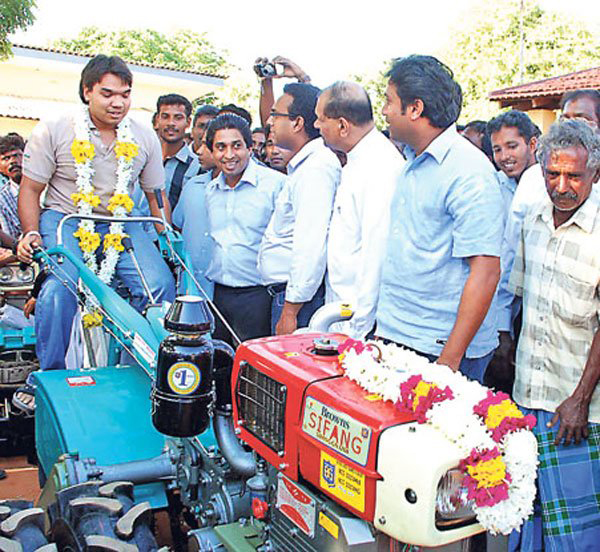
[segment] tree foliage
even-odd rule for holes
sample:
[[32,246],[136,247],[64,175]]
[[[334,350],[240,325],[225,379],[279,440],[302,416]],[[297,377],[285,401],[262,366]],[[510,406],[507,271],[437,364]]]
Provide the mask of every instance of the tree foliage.
[[[521,84],[519,72],[520,48],[520,17],[519,0],[507,0],[503,2],[485,0],[461,17],[459,25],[448,33],[451,38],[435,55],[451,68],[463,91],[463,107],[460,120],[464,122],[475,119],[488,119],[499,112],[498,103],[489,101],[488,96],[494,90]],[[525,0],[522,17],[524,34],[524,63],[523,82],[529,82],[600,65],[600,37],[589,26],[582,22],[558,13],[543,10],[538,4],[530,0]],[[382,124],[381,105],[387,81],[384,77],[387,66],[375,75],[355,77],[370,93],[378,123]]]
[[216,48],[208,39],[204,33],[198,33],[188,30],[181,30],[171,35],[166,35],[152,29],[134,30],[104,31],[96,27],[85,27],[75,39],[60,39],[54,42],[55,47],[82,54],[93,55],[101,53],[109,55],[118,55],[129,63],[143,63],[181,70],[188,70],[218,75],[227,74],[231,68],[225,57],[227,53]]
[[[600,38],[582,22],[554,12],[546,11],[533,2],[524,2],[524,8],[521,15],[518,0],[495,2],[488,0],[461,21],[460,28],[451,33],[452,38],[438,56],[452,69],[463,90],[464,104],[461,120],[484,119],[494,115],[498,110],[498,104],[488,100],[489,93],[495,90],[579,70],[586,69],[600,64]],[[520,78],[520,23],[521,17],[524,35],[523,82]]]
[[23,30],[34,22],[34,16],[32,11],[36,4],[36,0],[2,0],[0,3],[0,59],[5,59],[10,56],[11,50],[11,43],[7,36],[18,30]]

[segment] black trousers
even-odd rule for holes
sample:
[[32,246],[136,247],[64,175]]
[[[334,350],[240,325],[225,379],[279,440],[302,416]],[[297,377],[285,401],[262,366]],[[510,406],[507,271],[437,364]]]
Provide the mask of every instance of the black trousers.
[[[241,341],[271,335],[271,303],[272,299],[265,286],[231,287],[215,283],[213,301],[216,307],[220,311]],[[224,340],[235,348],[238,344],[216,314],[215,317],[215,331],[212,338]]]

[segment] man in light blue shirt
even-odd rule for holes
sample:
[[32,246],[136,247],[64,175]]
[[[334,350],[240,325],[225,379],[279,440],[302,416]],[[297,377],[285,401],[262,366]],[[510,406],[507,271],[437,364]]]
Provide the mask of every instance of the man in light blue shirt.
[[[497,292],[498,324],[500,345],[488,368],[488,383],[509,393],[512,389],[514,350],[510,336],[513,332],[513,319],[520,308],[513,309],[514,294],[508,290],[508,283],[520,234],[523,214],[518,213],[518,209],[513,208],[513,198],[522,178],[525,183],[531,176],[524,175],[536,175],[541,185],[543,178],[535,157],[535,152],[540,131],[526,113],[516,110],[508,110],[488,122],[487,133],[491,141],[495,164],[501,169],[497,173],[504,204],[505,226],[501,252],[501,265],[502,273]],[[540,185],[540,193],[545,196],[544,187]],[[508,354],[511,362],[505,363]]]
[[206,137],[204,133],[198,149],[198,158],[202,166],[207,171],[190,179],[181,194],[180,199],[172,215],[173,224],[181,230],[185,247],[190,256],[195,277],[207,295],[212,298],[213,292],[213,283],[206,278],[206,273],[212,257],[213,243],[209,230],[205,196],[207,184],[220,174],[220,170],[216,165],[213,156],[206,143]]
[[[260,243],[275,207],[276,199],[284,183],[285,175],[259,164],[252,159],[252,139],[249,125],[243,118],[232,114],[223,114],[213,120],[207,132],[206,141],[222,173],[207,185],[206,196],[209,230],[214,247],[211,261],[206,275],[214,284],[214,303],[242,341],[253,338],[270,335],[270,319],[271,297],[262,282],[257,269],[257,260]],[[214,337],[236,345],[235,339],[217,317]]]
[[454,123],[460,113],[462,94],[449,69],[431,56],[410,56],[395,61],[390,71],[384,110],[392,138],[406,144],[407,162],[400,176],[392,202],[387,251],[383,264],[377,315],[377,336],[406,346],[429,358],[480,381],[497,344],[496,311],[491,306],[500,274],[500,251],[502,232],[502,201],[493,168],[483,153],[457,133]]
[[324,143],[314,125],[316,118],[315,109],[320,90],[315,86],[304,83],[289,83],[284,88],[284,94],[275,102],[268,121],[271,127],[274,142],[293,153],[287,165],[288,178],[276,204],[275,211],[263,238],[259,253],[258,266],[263,283],[267,285],[272,296],[271,333],[280,335],[293,333],[297,328],[307,326],[311,316],[324,302],[324,278],[326,267],[327,238],[334,200],[341,173],[341,165],[335,154]]

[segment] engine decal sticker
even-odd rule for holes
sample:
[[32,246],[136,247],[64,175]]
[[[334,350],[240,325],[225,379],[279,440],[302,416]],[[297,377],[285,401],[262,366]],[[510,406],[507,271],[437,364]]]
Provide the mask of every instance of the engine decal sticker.
[[305,407],[302,428],[304,432],[330,447],[337,452],[360,465],[365,466],[367,462],[372,431],[371,428],[361,423],[344,413],[323,404],[312,397],[307,397]]
[[66,380],[69,386],[71,387],[92,386],[97,384],[92,376],[77,376],[75,377],[67,377]]
[[295,483],[279,473],[278,480],[276,508],[278,509],[307,535],[312,538],[314,536],[316,520],[316,507],[315,500],[308,495]]
[[365,506],[365,475],[352,468],[352,467],[334,458],[321,450],[320,463],[320,487],[355,509],[360,512],[364,512]]
[[322,512],[319,512],[319,525],[325,529],[333,538],[338,539],[339,535],[339,526],[335,522]]
[[292,358],[300,356],[301,355],[297,352],[286,352],[285,351],[284,356],[288,358]]
[[183,395],[191,394],[199,385],[201,381],[201,376],[199,370],[194,364],[187,362],[177,362],[169,368],[167,375],[169,386],[175,393]]

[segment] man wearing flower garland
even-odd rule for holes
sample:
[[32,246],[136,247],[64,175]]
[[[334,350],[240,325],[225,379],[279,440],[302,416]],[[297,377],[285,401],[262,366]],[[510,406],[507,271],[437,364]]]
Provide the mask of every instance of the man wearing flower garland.
[[461,109],[462,93],[449,68],[431,56],[412,55],[395,61],[390,71],[383,112],[389,124],[392,139],[405,144],[406,163],[398,179],[391,205],[391,220],[381,278],[376,335],[403,345],[481,382],[488,364],[497,345],[496,312],[492,305],[500,273],[500,251],[503,223],[502,200],[493,167],[483,153],[457,133],[455,124]]
[[533,521],[527,522],[519,535],[513,535],[512,544],[522,550],[597,550],[600,542],[600,517],[598,506],[600,491],[600,395],[597,385],[600,375],[600,257],[598,251],[600,236],[600,195],[594,186],[600,178],[600,137],[586,123],[571,120],[555,124],[540,140],[538,153],[547,189],[546,200],[535,206],[525,217],[510,280],[511,291],[523,298],[523,325],[517,350],[514,398],[524,411],[537,417],[536,433],[540,463],[538,470],[538,502]]
[[[56,230],[61,218],[72,213],[126,216],[133,206],[130,195],[134,181],[138,180],[147,197],[151,212],[160,216],[154,190],[161,190],[164,199],[164,173],[159,141],[153,131],[126,117],[131,103],[132,73],[122,59],[116,56],[97,55],[82,70],[79,93],[86,107],[79,112],[39,123],[34,130],[26,147],[19,203],[19,212],[23,233],[18,246],[18,259],[31,263],[34,246],[50,247],[56,244]],[[155,301],[172,300],[174,296],[174,283],[168,268],[151,242],[139,226],[134,224],[81,222],[72,219],[64,225],[63,238],[65,246],[77,254],[107,283],[111,283],[114,275],[129,289],[132,305],[141,310],[148,299],[130,256],[123,252],[121,240],[126,233],[130,236]],[[43,284],[36,307],[36,350],[41,370],[65,368],[65,357],[76,307],[76,298],[72,289],[66,289],[52,273]],[[66,261],[62,266],[70,278],[74,279],[74,267]],[[41,213],[38,200],[45,188],[47,192]]]

